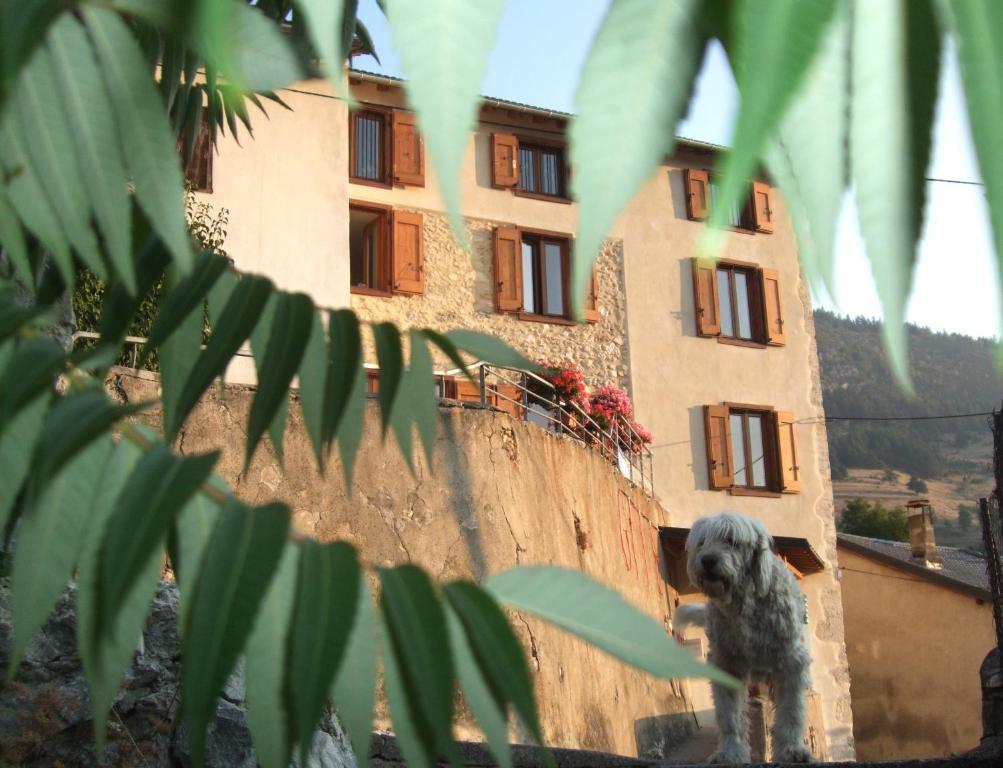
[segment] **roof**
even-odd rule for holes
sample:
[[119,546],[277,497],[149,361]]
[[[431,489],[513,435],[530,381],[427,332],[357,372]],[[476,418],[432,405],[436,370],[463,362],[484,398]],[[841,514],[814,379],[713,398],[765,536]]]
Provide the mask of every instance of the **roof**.
[[[511,109],[531,115],[569,120],[573,118],[574,114],[519,102],[482,95],[483,102],[489,106]],[[401,86],[405,84],[406,80],[401,78],[354,68],[349,68],[347,73],[349,77],[357,77],[363,80],[386,85]],[[715,153],[727,148],[721,145],[677,136],[676,143],[687,148],[707,152]]]
[[969,549],[940,546],[935,547],[936,555],[942,560],[942,568],[930,568],[914,559],[910,543],[883,540],[839,532],[837,538],[838,545],[863,556],[923,577],[935,583],[963,591],[984,600],[991,600],[991,596],[985,558],[982,554]]
[[[687,594],[697,591],[695,586],[690,583],[685,568],[685,544],[690,528],[661,526],[659,530],[659,539],[668,564],[668,576],[670,584],[681,594]],[[773,536],[774,548],[778,555],[803,577],[824,570],[824,563],[806,538],[785,536]]]

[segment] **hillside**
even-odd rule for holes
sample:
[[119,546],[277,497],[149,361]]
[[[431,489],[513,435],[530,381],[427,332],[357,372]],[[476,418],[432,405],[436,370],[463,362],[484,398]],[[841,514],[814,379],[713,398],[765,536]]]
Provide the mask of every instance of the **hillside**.
[[[925,417],[987,412],[1000,406],[1003,395],[1003,381],[995,369],[995,342],[909,326],[909,351],[915,398],[905,396],[892,378],[882,346],[879,323],[871,320],[843,318],[825,311],[814,312],[826,417]],[[992,443],[986,417],[899,421],[831,421],[827,427],[837,509],[841,509],[845,500],[859,496],[894,507],[917,495],[905,487],[912,475],[925,481],[940,520],[956,519],[959,505],[969,505],[988,492],[992,484],[990,467]]]

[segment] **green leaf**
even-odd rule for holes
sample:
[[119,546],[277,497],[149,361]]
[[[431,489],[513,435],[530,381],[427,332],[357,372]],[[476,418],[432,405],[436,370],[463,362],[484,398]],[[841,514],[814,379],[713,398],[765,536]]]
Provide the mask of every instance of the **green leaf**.
[[781,185],[793,225],[798,237],[799,253],[805,273],[815,288],[824,285],[831,295],[834,288],[833,256],[836,224],[845,195],[848,174],[849,74],[849,26],[847,6],[839,5],[835,19],[829,25],[816,58],[785,114],[776,138],[765,157],[771,174]]
[[450,638],[450,643],[465,701],[474,715],[484,735],[490,750],[500,768],[512,768],[512,761],[509,743],[505,701],[496,699],[487,684],[485,677],[477,663],[462,626],[454,611],[447,608],[447,622]]
[[354,372],[350,390],[347,396],[346,404],[338,428],[337,435],[340,455],[348,492],[351,493],[355,461],[364,430],[365,421],[366,385],[366,376],[362,365],[357,365]]
[[142,457],[119,495],[108,523],[101,556],[100,633],[106,635],[117,619],[117,613],[125,601],[136,575],[141,573],[152,552],[161,549],[176,516],[207,478],[219,456],[218,452],[184,458],[175,457],[163,444],[154,444]]
[[320,62],[336,92],[343,97],[348,96],[341,66],[347,55],[347,50],[344,46],[344,35],[341,29],[342,18],[346,11],[343,0],[299,0],[297,7],[302,11],[313,45],[320,55]]
[[178,397],[177,409],[173,419],[167,423],[167,432],[171,440],[175,437],[188,414],[215,378],[223,374],[229,362],[249,335],[258,321],[272,290],[271,282],[267,278],[251,275],[242,278],[233,290],[218,321],[214,321],[212,334],[206,347],[199,356]]
[[453,710],[454,673],[444,612],[434,588],[427,575],[415,565],[403,565],[395,569],[380,569],[382,614],[388,629],[387,657],[392,653],[396,659],[414,723],[425,746],[426,755],[434,761],[436,754],[445,754],[453,760],[456,752],[451,733]]
[[[176,324],[169,336],[157,342],[161,375],[162,405],[165,424],[183,423],[183,419],[179,411],[182,392],[194,369],[202,348],[203,330],[203,308],[197,302],[191,303],[190,298],[195,291],[191,287],[189,281],[198,279],[198,265],[186,278],[181,278],[175,265],[168,266],[164,281],[166,298],[154,324],[154,331],[161,319],[166,317],[171,324]],[[144,351],[144,360],[148,352],[154,350],[154,344],[148,343]],[[187,309],[186,314],[180,314]]]
[[[177,329],[196,310],[202,310],[206,298],[224,271],[228,269],[229,263],[227,259],[207,251],[203,251],[196,255],[192,272],[171,287],[160,307],[159,311],[147,336],[148,340],[143,359],[147,358],[149,352],[156,348]],[[199,329],[201,334],[201,312],[198,311]]]
[[329,444],[326,439],[325,417],[328,410],[328,398],[325,396],[329,373],[330,363],[328,355],[328,346],[324,326],[319,311],[314,311],[310,330],[299,371],[299,397],[305,427],[313,448],[317,460],[318,470],[323,473],[329,449]]
[[438,347],[459,369],[461,369],[466,378],[473,382],[475,378],[455,343],[444,335],[430,328],[422,329],[422,334]]
[[25,225],[50,252],[64,281],[70,286],[74,281],[74,269],[68,241],[62,225],[46,195],[24,148],[25,142],[10,110],[0,120],[0,157],[7,186],[8,200]]
[[[273,299],[275,307],[271,326],[268,330],[267,344],[258,371],[258,384],[248,420],[248,435],[244,471],[246,473],[258,442],[266,429],[271,425],[273,447],[282,463],[282,437],[290,386],[299,367],[310,334],[314,308],[310,297],[302,293],[277,293]],[[259,353],[255,349],[255,360]]]
[[13,105],[24,138],[28,156],[42,187],[74,248],[90,269],[101,278],[107,274],[98,249],[96,237],[90,226],[88,192],[78,165],[76,148],[68,126],[51,61],[47,48],[41,47],[36,50],[16,84]]
[[287,651],[290,626],[296,595],[298,547],[286,545],[273,579],[260,606],[247,642],[245,671],[247,718],[254,744],[257,761],[265,768],[287,768],[292,750],[290,739],[291,727],[287,711],[286,690]]
[[629,664],[663,678],[704,677],[722,684],[739,687],[739,682],[727,674],[711,666],[700,663],[684,648],[669,637],[662,625],[630,604],[617,593],[580,572],[552,566],[519,566],[491,576],[484,585],[485,589],[500,601],[517,610],[531,613],[581,638]]
[[210,327],[214,328],[221,317],[224,309],[239,281],[235,272],[225,270],[208,294],[207,301]]
[[120,608],[117,620],[99,637],[101,547],[109,518],[114,510],[117,498],[142,455],[141,449],[127,439],[121,439],[116,447],[104,471],[91,507],[91,518],[82,543],[78,566],[77,619],[77,646],[90,693],[94,736],[99,757],[103,750],[107,716],[126,669],[131,662],[160,573],[161,552],[153,551],[134,581]]
[[65,352],[56,342],[47,337],[34,337],[22,341],[15,350],[11,359],[5,367],[0,382],[0,433],[4,429],[4,425],[18,414],[23,407],[42,392],[51,389],[56,374],[60,369],[65,359]]
[[[60,0],[35,0],[31,2],[5,3],[2,11],[3,15],[0,30],[0,99],[6,96],[8,88],[18,75],[24,63],[44,38],[49,25],[65,8],[65,3]],[[4,101],[0,100],[0,112],[5,105]]]
[[434,379],[432,359],[423,335],[420,331],[412,330],[410,334],[410,384],[416,389],[412,401],[414,416],[428,464],[432,464],[433,454],[439,423],[439,409],[433,390]]
[[182,672],[183,706],[193,765],[202,765],[206,725],[213,712],[216,698],[243,647],[280,560],[289,526],[289,508],[277,503],[250,508],[234,500],[224,506],[206,551],[189,620],[188,632],[183,639],[183,663]]
[[104,434],[119,420],[140,410],[143,406],[134,404],[117,405],[109,401],[103,390],[94,388],[72,393],[58,399],[50,410],[43,429],[35,462],[34,475],[36,482],[43,484],[79,451]]
[[393,323],[383,322],[372,327],[379,368],[380,384],[378,396],[381,414],[382,427],[384,436],[390,423],[394,405],[404,371],[404,367],[400,333]]
[[579,315],[591,264],[600,250],[603,239],[618,215],[674,146],[676,124],[683,116],[708,37],[698,29],[696,17],[701,9],[697,0],[639,0],[611,4],[586,60],[575,97],[576,116],[570,126],[570,162],[575,170],[571,179],[572,193],[578,204],[578,236],[574,253],[572,299],[575,315]]
[[19,409],[14,417],[9,420],[0,433],[0,465],[3,469],[4,482],[0,484],[0,531],[5,531],[12,506],[29,471],[36,443],[41,433],[50,400],[49,395],[43,394]]
[[496,28],[504,6],[503,0],[483,0],[473,3],[462,0],[387,0],[386,13],[391,25],[394,41],[408,84],[407,92],[409,103],[414,106],[455,239],[466,248],[468,239],[460,208],[459,172],[469,137],[476,124],[480,89],[490,52],[494,47]]
[[511,702],[519,715],[527,731],[538,744],[543,744],[543,736],[533,692],[533,685],[523,648],[501,609],[485,590],[469,582],[455,582],[443,588],[447,599],[462,625],[472,653],[484,675],[484,680],[496,702],[504,708],[505,702]]
[[929,161],[932,125],[940,70],[941,35],[929,0],[895,0],[878,3],[855,2],[852,49],[851,164],[861,228],[883,312],[883,337],[893,373],[904,388],[911,389],[908,371],[905,314],[915,263],[915,246],[921,231],[925,197],[925,172]]
[[299,742],[301,765],[307,765],[313,733],[346,648],[359,592],[360,571],[355,550],[345,542],[323,544],[306,538],[300,545],[299,578],[291,641],[290,686],[296,736]]
[[[384,688],[393,726],[393,731],[406,765],[412,768],[432,768],[437,765],[437,756],[433,737],[428,731],[427,726],[422,728],[416,702],[407,692],[399,657],[394,647],[389,643],[384,643],[383,652]],[[381,619],[383,637],[389,637],[390,631],[385,615]]]
[[6,195],[4,188],[0,186],[0,241],[15,270],[17,275],[25,285],[30,286],[34,283],[32,271],[28,255],[27,245],[20,221],[16,213]]
[[[248,91],[272,91],[302,79],[304,74],[294,50],[279,24],[271,21],[259,10],[237,0],[231,0],[227,25],[221,32],[228,37],[226,44],[232,52],[232,68],[219,67],[234,85]],[[224,6],[225,2],[202,4]]]
[[[174,529],[176,550],[172,555],[172,563],[179,589],[179,604],[178,619],[179,631],[183,635],[186,629],[188,617],[203,560],[204,553],[220,514],[220,505],[202,491],[194,495],[177,516]],[[218,476],[212,474],[206,482],[225,493],[229,493],[229,489]]]
[[130,30],[114,12],[88,5],[80,9],[94,44],[112,103],[123,155],[135,186],[135,195],[153,226],[164,241],[181,271],[186,274],[192,263],[182,196],[183,180],[174,136],[153,82],[148,73],[142,54]]
[[835,0],[775,0],[769,3],[744,0],[737,8],[732,59],[741,96],[741,101],[733,135],[733,147],[723,158],[719,190],[710,212],[710,226],[719,229],[727,228],[729,211],[748,194],[748,178],[755,174],[758,159],[781,120],[811,64],[836,7]]
[[287,544],[284,550],[274,577],[259,611],[248,639],[246,668],[248,721],[258,761],[264,768],[287,768],[293,747],[290,741],[291,725],[286,698],[286,659],[293,608],[296,603],[296,578],[299,547]]
[[41,488],[35,488],[17,527],[12,572],[11,605],[13,624],[8,681],[14,677],[28,643],[45,621],[73,573],[85,531],[91,515],[91,503],[112,449],[111,440],[107,438],[95,442],[79,453]]
[[965,90],[970,127],[989,206],[989,215],[994,237],[997,264],[998,294],[1003,294],[1003,149],[998,138],[999,125],[1003,125],[1003,52],[998,44],[998,33],[1003,27],[1003,6],[992,0],[948,0],[943,3],[946,9],[945,16],[951,28],[960,66],[962,81]]
[[88,198],[103,236],[104,246],[117,275],[130,293],[137,294],[137,284],[131,256],[130,205],[128,198],[126,173],[112,114],[111,102],[86,33],[71,14],[65,14],[53,25],[48,42],[63,105],[83,176],[87,181]]
[[538,366],[523,355],[502,341],[490,334],[469,330],[454,330],[447,333],[446,337],[458,347],[479,360],[497,365],[528,370],[535,370]]
[[367,579],[363,577],[358,580],[358,592],[355,614],[345,651],[345,658],[336,676],[331,693],[338,711],[339,720],[344,728],[354,751],[358,768],[367,768],[372,730],[373,713],[376,695],[377,671],[377,658],[379,638],[371,591]]

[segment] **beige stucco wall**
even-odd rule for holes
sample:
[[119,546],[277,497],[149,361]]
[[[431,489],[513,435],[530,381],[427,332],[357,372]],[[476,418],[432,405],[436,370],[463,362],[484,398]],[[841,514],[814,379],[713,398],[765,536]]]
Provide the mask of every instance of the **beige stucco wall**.
[[349,304],[347,147],[343,126],[348,118],[345,102],[334,97],[329,86],[323,81],[308,81],[279,94],[290,110],[262,98],[267,117],[249,106],[254,134],[252,139],[241,124],[237,141],[229,133],[221,140],[213,164],[213,193],[199,193],[199,199],[217,208],[226,207],[230,214],[224,248],[240,270],[265,274],[282,290],[308,292],[320,306],[341,307]]
[[[323,478],[315,472],[313,452],[297,405],[291,406],[284,444],[285,468],[280,467],[269,444],[260,447],[247,475],[242,477],[244,433],[253,391],[230,386],[221,397],[213,389],[194,410],[176,446],[185,454],[220,448],[223,455],[216,469],[241,498],[258,504],[274,498],[290,504],[297,529],[323,540],[340,539],[356,545],[363,560],[377,567],[415,561],[439,581],[482,577],[520,563],[546,563],[578,569],[611,586],[659,622],[668,620],[667,590],[659,575],[657,526],[669,523],[665,510],[622,478],[613,467],[583,445],[495,411],[472,408],[440,408],[440,429],[431,467],[419,450],[412,476],[394,442],[381,440],[376,402],[368,401],[366,429],[356,466],[354,491],[347,492],[336,455]],[[694,723],[678,683],[661,680],[636,670],[530,616],[514,613],[513,624],[524,644],[533,675],[546,740],[550,745],[596,749],[629,755],[648,752]],[[134,401],[153,396],[158,382],[121,373],[115,389]],[[469,712],[460,710],[457,737],[480,739]],[[379,703],[376,726],[389,727],[384,703]],[[147,422],[159,427],[160,414],[156,409],[143,414]],[[513,739],[526,739],[515,730]]]
[[991,607],[971,595],[930,582],[913,573],[878,562],[840,546],[846,641],[850,667],[858,759],[871,761],[942,756],[962,752],[977,746],[981,737],[981,695],[979,666],[996,641]]
[[[806,285],[800,273],[795,241],[781,196],[774,192],[774,234],[724,233],[720,257],[754,263],[780,272],[786,339],[784,347],[756,348],[730,345],[696,335],[691,261],[708,229],[704,223],[687,220],[682,167],[708,168],[714,164],[711,155],[682,150],[670,164],[663,165],[632,201],[618,222],[623,239],[631,391],[638,420],[654,434],[654,488],[678,525],[685,526],[704,515],[729,509],[761,519],[773,534],[806,537],[825,562],[825,570],[799,582],[809,602],[813,687],[821,694],[830,759],[853,758],[852,720],[848,670],[843,643],[841,596],[837,578],[834,516],[825,429],[819,418],[823,412],[814,329]],[[795,412],[802,492],[767,498],[709,490],[702,406],[725,402],[764,405]]]

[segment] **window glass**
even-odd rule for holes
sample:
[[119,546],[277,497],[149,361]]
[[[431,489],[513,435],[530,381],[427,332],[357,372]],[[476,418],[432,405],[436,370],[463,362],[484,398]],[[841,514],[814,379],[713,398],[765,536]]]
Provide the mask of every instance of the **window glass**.
[[734,476],[734,484],[740,486],[748,486],[747,478],[744,436],[744,421],[741,414],[729,414]]
[[523,290],[523,307],[526,312],[536,313],[539,311],[537,307],[535,287],[535,270],[534,266],[535,262],[534,255],[535,249],[533,243],[529,242],[523,241],[522,246],[522,268]]
[[558,154],[553,151],[542,151],[541,156],[541,193],[549,195],[557,195],[560,193],[559,182],[559,165]]
[[565,315],[564,300],[564,291],[562,247],[559,243],[547,242],[543,244],[546,293],[546,313],[552,315]]
[[750,413],[747,417],[749,444],[751,454],[750,461],[752,476],[752,487],[766,487],[765,446],[763,436],[763,416]]
[[520,167],[520,179],[519,184],[521,189],[525,191],[536,192],[536,150],[526,147],[520,147],[519,153]]
[[385,215],[378,211],[364,209],[350,208],[350,286],[377,290],[386,290],[386,271],[383,267],[383,225],[385,221]]
[[[728,214],[726,220],[729,225],[736,228],[748,228],[743,214],[744,210],[744,203],[740,201],[731,204],[728,210]],[[720,196],[720,185],[712,179],[709,185],[710,197],[710,206],[712,210],[715,207]]]
[[362,112],[355,115],[355,162],[354,177],[372,180],[382,180],[383,176],[382,140],[383,116],[379,114]]
[[718,302],[719,306],[721,331],[722,335],[729,337],[735,337],[731,295],[731,271],[723,269],[717,269],[717,276]]
[[735,284],[735,297],[738,323],[737,338],[752,339],[752,328],[750,304],[749,278],[747,273],[736,269],[733,273]]

